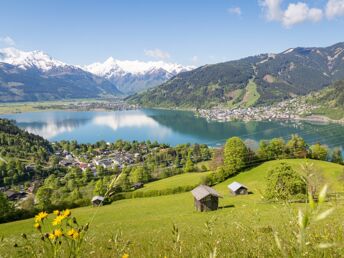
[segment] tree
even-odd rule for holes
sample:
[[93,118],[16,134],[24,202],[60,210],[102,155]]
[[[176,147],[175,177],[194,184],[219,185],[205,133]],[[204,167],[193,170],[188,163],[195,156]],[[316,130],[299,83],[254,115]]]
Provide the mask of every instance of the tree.
[[8,200],[5,195],[1,192],[0,193],[0,218],[5,216],[9,214],[13,211],[13,206]]
[[53,191],[51,188],[45,187],[40,187],[37,192],[36,196],[37,204],[38,202],[38,207],[42,210],[48,210],[51,206],[52,205],[51,198]]
[[334,149],[334,150],[332,154],[331,162],[341,164],[343,164],[343,160],[342,151],[338,148]]
[[193,161],[192,161],[191,157],[191,153],[189,153],[187,160],[184,167],[184,171],[187,172],[193,172],[195,170]]
[[327,160],[328,156],[328,151],[327,147],[318,143],[316,144],[311,146],[310,149],[310,156],[312,159],[323,160]]
[[293,134],[291,138],[286,145],[291,158],[303,158],[307,157],[307,145],[304,140],[304,139],[300,137],[296,134]]
[[234,174],[238,172],[243,169],[246,165],[248,150],[246,146],[242,140],[240,138],[236,137],[231,137],[233,138],[228,139],[225,145],[224,150],[224,168],[227,173],[227,176]]
[[318,191],[323,184],[324,186],[324,179],[322,176],[321,172],[318,168],[314,166],[314,163],[307,163],[303,165],[301,165],[301,169],[304,180],[305,179],[307,186],[307,192],[314,196],[318,193]]
[[131,171],[130,176],[130,181],[133,183],[144,182],[148,182],[149,180],[149,175],[147,171],[144,167],[140,166],[138,166]]
[[270,141],[261,141],[259,145],[258,154],[259,158],[263,160],[269,160],[285,158],[287,156],[286,149],[286,145],[283,139],[281,138],[275,138]]
[[272,169],[268,172],[267,183],[266,189],[265,196],[268,199],[285,200],[289,200],[293,197],[304,197],[307,188],[306,184],[305,179],[300,176],[289,164],[281,163],[280,165]]

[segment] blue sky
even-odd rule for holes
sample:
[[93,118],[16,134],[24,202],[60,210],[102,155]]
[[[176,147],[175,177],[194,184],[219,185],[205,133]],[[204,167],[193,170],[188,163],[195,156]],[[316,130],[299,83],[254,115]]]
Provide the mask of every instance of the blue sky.
[[236,59],[255,54],[270,52],[280,52],[290,47],[301,46],[327,46],[344,40],[344,0],[237,0],[98,0],[1,0],[0,5],[0,47],[12,46],[24,50],[42,50],[59,59],[72,64],[86,64],[98,61],[103,61],[110,56],[118,59],[141,60],[162,60],[190,65],[198,65]]

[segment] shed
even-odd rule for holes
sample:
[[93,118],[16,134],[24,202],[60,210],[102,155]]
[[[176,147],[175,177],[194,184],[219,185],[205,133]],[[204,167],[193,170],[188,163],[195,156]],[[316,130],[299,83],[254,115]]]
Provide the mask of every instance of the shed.
[[191,192],[194,197],[194,204],[197,211],[202,211],[200,212],[206,211],[218,210],[218,198],[222,197],[212,188],[208,186],[204,185],[200,185],[191,191]]
[[236,195],[244,195],[248,194],[248,188],[244,185],[241,184],[237,182],[234,182],[230,184],[229,183],[228,188],[231,194]]
[[102,204],[105,198],[102,196],[94,196],[91,201],[93,205],[94,206],[98,206]]
[[140,182],[136,183],[131,187],[135,190],[136,190],[144,187],[144,183]]

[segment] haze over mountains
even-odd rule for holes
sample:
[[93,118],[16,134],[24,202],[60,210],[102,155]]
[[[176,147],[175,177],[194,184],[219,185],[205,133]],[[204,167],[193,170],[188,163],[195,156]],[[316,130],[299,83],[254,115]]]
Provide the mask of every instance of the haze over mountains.
[[230,107],[243,106],[247,107],[259,104],[267,104],[299,95],[305,95],[312,91],[320,90],[338,80],[344,79],[344,43],[340,43],[324,48],[318,48],[314,47],[306,48],[301,47],[289,49],[279,54],[263,54],[223,63],[202,66],[189,72],[181,73],[158,87],[141,94],[137,94],[129,98],[130,101],[147,106],[174,107],[211,107],[220,105]]
[[93,98],[114,96],[137,92],[156,86],[169,79],[180,72],[192,69],[191,67],[184,67],[180,65],[160,62],[121,61],[110,58],[103,63],[97,63],[83,67],[76,65],[70,65],[51,57],[47,54],[39,51],[24,52],[11,47],[0,50],[0,101],[4,102],[17,101],[28,101],[53,100],[75,98]]

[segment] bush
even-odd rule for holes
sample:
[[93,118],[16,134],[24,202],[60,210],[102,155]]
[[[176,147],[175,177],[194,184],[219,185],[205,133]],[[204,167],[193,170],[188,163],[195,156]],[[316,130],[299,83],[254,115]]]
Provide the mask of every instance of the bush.
[[282,200],[301,199],[305,197],[306,191],[306,185],[305,180],[289,165],[282,162],[279,166],[273,169],[268,172],[267,181],[266,191],[265,196],[268,199]]

